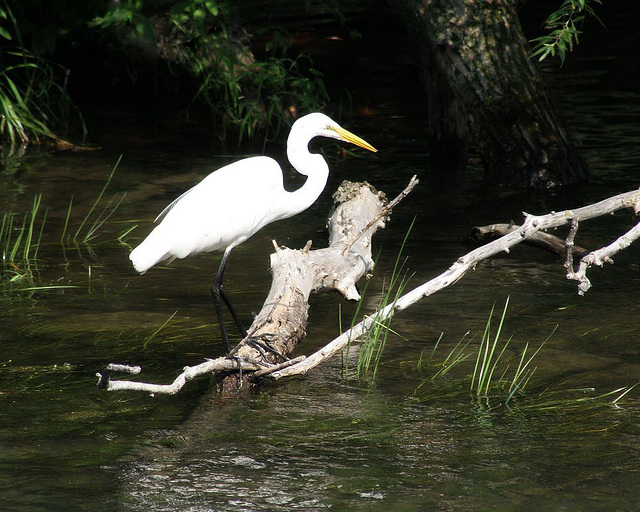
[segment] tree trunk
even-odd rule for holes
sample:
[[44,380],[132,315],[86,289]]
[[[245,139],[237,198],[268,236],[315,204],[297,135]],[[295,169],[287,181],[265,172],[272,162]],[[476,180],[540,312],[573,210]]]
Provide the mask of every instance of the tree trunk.
[[[548,188],[587,180],[587,166],[577,153],[550,99],[539,69],[529,55],[527,43],[522,32],[512,0],[388,0],[404,19],[420,53],[423,78],[429,102],[430,139],[434,148],[435,161],[451,166],[451,159],[443,156],[465,152],[468,138],[481,159],[485,170],[485,180],[489,183],[525,187]],[[449,172],[450,167],[436,170],[439,174]]]

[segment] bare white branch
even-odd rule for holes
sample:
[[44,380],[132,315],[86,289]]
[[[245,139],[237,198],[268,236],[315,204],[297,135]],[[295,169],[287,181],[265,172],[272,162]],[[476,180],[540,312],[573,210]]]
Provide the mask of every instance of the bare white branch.
[[[618,195],[595,204],[576,209],[536,216],[523,213],[526,221],[520,226],[515,226],[509,233],[494,241],[480,247],[461,257],[442,274],[407,293],[398,299],[395,303],[371,315],[298,364],[271,374],[271,378],[278,379],[295,375],[304,374],[365,334],[374,322],[384,320],[424,298],[458,281],[469,270],[475,268],[479,262],[510,248],[532,237],[542,230],[557,228],[568,223],[575,223],[576,229],[579,222],[613,212],[623,208],[633,208],[636,212],[640,203],[640,191],[633,191]],[[626,247],[640,235],[640,224],[612,244],[618,250]],[[583,259],[585,265],[601,263],[611,253],[608,245],[588,260]]]
[[133,381],[121,381],[109,380],[104,387],[109,391],[118,391],[123,390],[147,392],[152,395],[157,394],[167,394],[172,395],[177,393],[189,381],[199,376],[224,371],[236,371],[240,369],[248,371],[254,371],[258,369],[257,365],[239,360],[222,357],[215,359],[206,361],[193,367],[185,367],[182,372],[175,379],[171,384],[156,384]]
[[586,274],[588,269],[592,266],[602,267],[604,263],[613,264],[612,256],[628,247],[640,237],[640,223],[634,226],[633,228],[610,244],[597,250],[591,252],[582,258],[576,272],[569,271],[566,278],[578,281],[578,294],[583,295],[591,288],[591,283]]

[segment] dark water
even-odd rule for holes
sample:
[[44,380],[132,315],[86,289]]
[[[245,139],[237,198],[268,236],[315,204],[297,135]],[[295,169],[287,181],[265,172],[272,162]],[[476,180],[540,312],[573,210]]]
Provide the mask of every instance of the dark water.
[[[617,256],[615,266],[590,271],[594,288],[580,299],[555,256],[523,247],[484,263],[454,286],[423,301],[397,317],[392,327],[405,338],[390,336],[376,382],[344,378],[339,357],[301,379],[284,382],[240,400],[217,400],[205,378],[190,383],[178,396],[152,398],[139,394],[98,392],[93,374],[107,362],[141,364],[147,381],[168,382],[185,366],[223,353],[207,290],[219,256],[202,256],[136,276],[127,259],[130,248],[116,239],[130,227],[139,226],[123,239],[134,246],[150,229],[150,221],[170,200],[213,169],[238,157],[207,143],[207,138],[180,137],[164,127],[101,123],[93,136],[103,150],[89,153],[29,154],[1,175],[0,211],[27,211],[36,193],[43,193],[42,208],[49,208],[38,260],[28,269],[20,263],[13,271],[32,274],[1,289],[0,304],[0,508],[8,510],[393,510],[558,510],[587,511],[638,510],[640,390],[635,388],[615,406],[588,399],[640,381],[638,247]],[[601,51],[575,55],[563,69],[547,68],[552,87],[594,173],[591,185],[549,196],[482,191],[473,176],[467,189],[454,195],[421,187],[395,211],[387,229],[375,238],[382,254],[365,303],[371,313],[413,216],[418,215],[405,251],[411,287],[437,275],[472,248],[466,238],[472,225],[521,220],[521,210],[537,213],[581,205],[637,187],[640,104],[637,68],[620,69],[632,60],[621,48],[611,52],[604,39]],[[428,173],[429,163],[421,138],[423,124],[410,66],[364,63],[371,75],[351,76],[355,114],[349,127],[381,149],[376,157],[341,158],[332,146],[326,149],[333,173],[325,193],[315,206],[297,217],[269,227],[235,251],[229,265],[227,287],[247,323],[260,306],[269,286],[268,257],[272,240],[299,248],[310,238],[321,247],[330,196],[342,179],[367,180],[393,197],[414,173]],[[432,360],[439,364],[467,331],[481,332],[494,302],[499,310],[507,297],[511,297],[503,338],[513,337],[507,356],[518,356],[528,341],[535,349],[556,329],[535,360],[536,371],[524,393],[504,408],[504,394],[477,401],[468,391],[473,362],[462,364],[445,377],[429,380],[439,367],[422,365],[442,332],[444,337]],[[127,193],[120,207],[91,243],[59,243],[71,197],[73,206],[68,232],[74,234],[121,154],[122,160],[107,191],[107,199]],[[340,304],[346,325],[356,307],[330,293],[312,297],[309,330],[299,352],[310,353],[338,333]],[[633,225],[628,215],[620,214],[582,226],[577,243],[596,248]],[[555,400],[565,400],[561,406],[544,408]],[[300,183],[290,171],[289,183]]]

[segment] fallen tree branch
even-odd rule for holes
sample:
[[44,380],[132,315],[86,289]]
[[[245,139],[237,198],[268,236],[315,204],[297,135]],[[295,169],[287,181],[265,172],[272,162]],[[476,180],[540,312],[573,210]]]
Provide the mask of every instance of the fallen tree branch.
[[[321,284],[308,281],[308,270],[301,268],[302,263],[318,266],[322,260],[315,261],[315,256],[331,250],[341,253],[348,244],[354,245],[345,256],[353,255],[362,266],[362,273],[368,272],[374,263],[370,259],[370,237],[374,234],[367,231],[368,220],[363,224],[364,228],[339,220],[345,212],[336,211],[331,219],[345,230],[332,230],[330,248],[309,252],[309,245],[303,250],[278,249],[272,256],[274,279],[271,291],[247,338],[233,352],[237,359],[220,358],[189,369],[188,376],[180,376],[166,388],[172,390],[197,374],[225,371],[256,371],[257,375],[276,380],[296,375],[302,375],[366,334],[375,323],[384,321],[420,300],[456,282],[481,261],[502,252],[509,252],[510,248],[535,237],[545,230],[571,224],[571,228],[565,244],[566,256],[565,266],[572,268],[573,244],[580,222],[631,207],[637,215],[640,208],[640,191],[630,191],[582,208],[537,216],[524,213],[525,222],[500,238],[476,249],[461,257],[441,275],[415,288],[381,310],[373,313],[318,351],[298,362],[290,361],[277,368],[266,364],[266,371],[259,369],[255,363],[264,356],[251,342],[257,340],[270,346],[292,350],[287,337],[278,330],[282,328],[297,342],[304,333],[308,293],[312,290],[326,287],[338,289],[347,297],[355,298],[359,296],[355,287],[357,272],[345,281],[337,275],[324,272],[314,276]],[[578,293],[583,294],[590,286],[585,272],[593,265],[599,265],[640,237],[640,222],[612,244],[583,256],[577,271],[570,273],[567,277],[578,281]],[[110,382],[106,389],[137,389],[154,392],[163,392],[156,385],[129,382],[130,387]],[[290,272],[278,277],[280,257],[286,261]],[[384,206],[380,204],[380,210],[370,218],[379,220],[382,225],[384,216],[379,216]],[[303,319],[293,319],[288,316],[292,311],[302,313]],[[368,249],[368,258],[360,262],[362,248]],[[233,382],[242,384],[243,380],[233,376]],[[362,239],[353,244],[354,237]]]
[[[393,316],[396,312],[401,311],[420,300],[458,281],[468,271],[474,268],[481,261],[502,252],[508,252],[510,248],[529,239],[543,230],[556,228],[572,222],[580,222],[625,208],[632,208],[637,215],[640,205],[640,191],[633,191],[618,195],[591,205],[576,209],[536,216],[523,213],[525,220],[523,224],[500,238],[476,249],[461,257],[442,274],[405,294],[394,303],[374,313],[298,364],[271,374],[270,378],[279,379],[295,375],[302,375],[366,334],[374,323],[383,321]],[[619,250],[640,236],[640,223],[635,228],[612,244]],[[609,254],[609,246],[600,250],[601,254],[595,254],[589,259],[590,254],[584,257],[585,273],[591,261]]]
[[[358,300],[360,296],[356,286],[358,280],[372,271],[374,265],[371,248],[371,239],[377,229],[383,228],[390,209],[385,209],[385,197],[368,184],[356,184],[345,181],[334,195],[337,206],[329,220],[329,247],[311,251],[309,242],[302,251],[277,247],[271,258],[273,277],[271,289],[260,312],[249,329],[248,336],[231,351],[230,355],[187,368],[170,384],[161,385],[127,381],[109,381],[109,374],[102,375],[100,386],[108,390],[138,390],[153,393],[173,394],[194,377],[208,373],[222,374],[220,384],[223,394],[233,393],[246,384],[252,384],[248,372],[256,372],[252,377],[266,376],[287,366],[298,364],[302,358],[282,363],[279,354],[290,355],[305,334],[308,311],[308,299],[312,291],[331,289],[337,290],[348,299]],[[414,177],[410,184],[411,189],[418,182]],[[402,198],[409,192],[403,191]]]
[[[486,242],[494,240],[519,229],[519,225],[511,223],[509,224],[495,224],[484,226],[477,226],[472,229],[471,236],[477,242]],[[542,232],[537,232],[522,242],[550,251],[557,254],[564,255],[566,252],[566,242],[557,236]],[[571,250],[579,255],[585,255],[589,252],[587,249],[574,245]]]
[[[156,384],[133,381],[115,381],[109,379],[109,375],[105,375],[105,371],[95,374],[99,378],[98,387],[112,391],[125,390],[146,392],[152,395],[157,393],[171,395],[177,393],[189,381],[199,376],[212,373],[226,371],[232,371],[242,369],[248,371],[254,371],[260,368],[250,363],[241,362],[237,360],[224,358],[216,358],[218,359],[209,360],[192,367],[187,366],[183,370],[175,379],[171,384]],[[107,369],[112,366],[108,364]]]

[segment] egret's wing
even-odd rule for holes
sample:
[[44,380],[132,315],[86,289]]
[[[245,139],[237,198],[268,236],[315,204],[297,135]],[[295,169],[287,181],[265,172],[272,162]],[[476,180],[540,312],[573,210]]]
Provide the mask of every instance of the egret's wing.
[[[223,176],[227,175],[232,172],[242,171],[243,168],[247,168],[250,162],[255,162],[256,168],[263,167],[265,171],[272,170],[276,170],[281,173],[280,169],[276,162],[270,158],[266,157],[252,157],[228,165],[212,173],[206,177],[198,184],[189,189],[183,193],[162,210],[160,214],[154,219],[154,223],[161,222],[175,206],[197,187],[201,188],[206,184],[213,184],[216,180],[220,181],[224,180]],[[279,182],[281,186],[281,174],[275,176],[280,178],[274,181],[274,175],[267,172],[254,174],[249,179],[244,181],[245,186],[250,185],[257,187],[267,186],[269,187],[277,187]]]
[[192,191],[194,187],[183,193],[166,207],[162,211],[154,220],[154,223],[157,223],[163,220],[166,216],[178,202],[186,196]]
[[165,259],[171,255],[178,258],[183,258],[191,254],[222,249],[242,242],[251,236],[264,225],[272,221],[271,213],[284,191],[282,184],[282,173],[277,163],[273,159],[266,157],[253,157],[226,166],[212,173],[195,186],[184,193],[163,210],[156,220],[159,224],[148,238],[155,240],[147,245],[157,246]]

